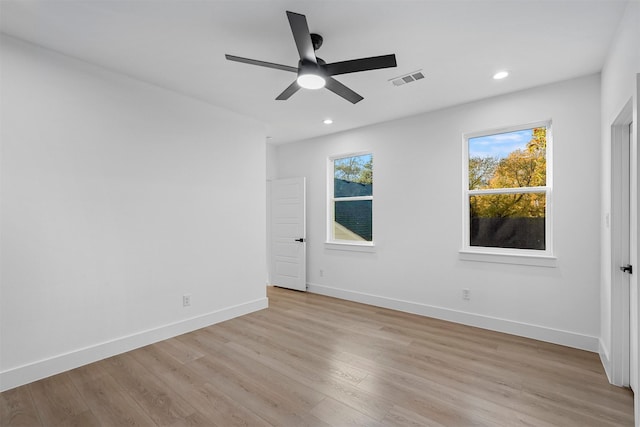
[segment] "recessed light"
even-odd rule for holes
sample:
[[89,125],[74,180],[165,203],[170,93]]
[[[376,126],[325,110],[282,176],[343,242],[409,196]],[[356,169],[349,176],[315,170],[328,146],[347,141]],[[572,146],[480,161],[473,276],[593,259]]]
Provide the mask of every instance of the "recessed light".
[[333,122],[333,120],[329,118],[326,119],[322,122],[327,125],[332,124]]
[[498,80],[500,80],[505,78],[510,74],[506,71],[500,71],[493,75],[493,79]]

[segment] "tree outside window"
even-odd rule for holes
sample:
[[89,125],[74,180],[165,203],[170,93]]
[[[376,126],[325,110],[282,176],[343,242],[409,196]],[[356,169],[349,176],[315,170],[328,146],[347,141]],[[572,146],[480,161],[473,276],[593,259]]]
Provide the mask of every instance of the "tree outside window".
[[468,215],[468,245],[472,247],[482,247],[524,249],[544,251],[548,249],[547,234],[547,212],[549,192],[547,172],[547,143],[549,127],[546,125],[500,133],[495,133],[467,138],[468,156],[468,180],[467,201],[469,210]]

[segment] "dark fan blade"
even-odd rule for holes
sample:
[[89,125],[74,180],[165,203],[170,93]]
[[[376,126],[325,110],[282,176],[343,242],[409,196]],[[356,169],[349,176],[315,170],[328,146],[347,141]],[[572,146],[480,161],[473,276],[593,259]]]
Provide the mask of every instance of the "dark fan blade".
[[224,57],[228,60],[233,61],[266,67],[271,68],[297,73],[299,68],[285,65],[278,64],[257,60],[240,57],[235,56],[227,54]]
[[331,77],[327,77],[326,82],[326,88],[338,95],[349,101],[353,104],[355,104],[364,98],[358,94],[341,83]]
[[317,61],[312,42],[305,15],[298,14],[293,12],[288,11],[286,12],[292,32],[299,54],[301,60],[317,63]]
[[371,70],[394,67],[397,66],[395,55],[391,54],[392,55],[387,55],[365,58],[325,64],[325,68],[328,75],[336,75]]
[[294,81],[291,85],[286,88],[276,99],[277,100],[286,100],[289,98],[300,89],[300,87],[297,82],[298,81]]

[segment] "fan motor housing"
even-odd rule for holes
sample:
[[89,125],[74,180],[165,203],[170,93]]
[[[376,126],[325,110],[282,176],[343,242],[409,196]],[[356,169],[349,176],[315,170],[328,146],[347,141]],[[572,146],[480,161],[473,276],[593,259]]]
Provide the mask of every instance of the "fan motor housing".
[[319,49],[322,46],[323,42],[323,37],[320,35],[316,33],[311,33],[310,35],[312,42],[312,46],[313,44],[314,51]]

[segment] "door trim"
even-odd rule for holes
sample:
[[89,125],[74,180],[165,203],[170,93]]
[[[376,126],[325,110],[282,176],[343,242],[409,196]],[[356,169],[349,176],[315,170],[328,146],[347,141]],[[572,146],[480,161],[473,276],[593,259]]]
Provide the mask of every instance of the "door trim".
[[[611,257],[610,261],[611,293],[611,352],[610,356],[611,370],[610,382],[615,385],[622,386],[630,386],[630,311],[629,307],[630,297],[629,287],[630,281],[630,275],[620,271],[619,266],[631,263],[630,254],[632,245],[630,240],[631,228],[631,175],[630,160],[633,149],[629,143],[629,126],[633,118],[633,102],[629,100],[611,126]],[[622,169],[627,172],[621,173]]]

